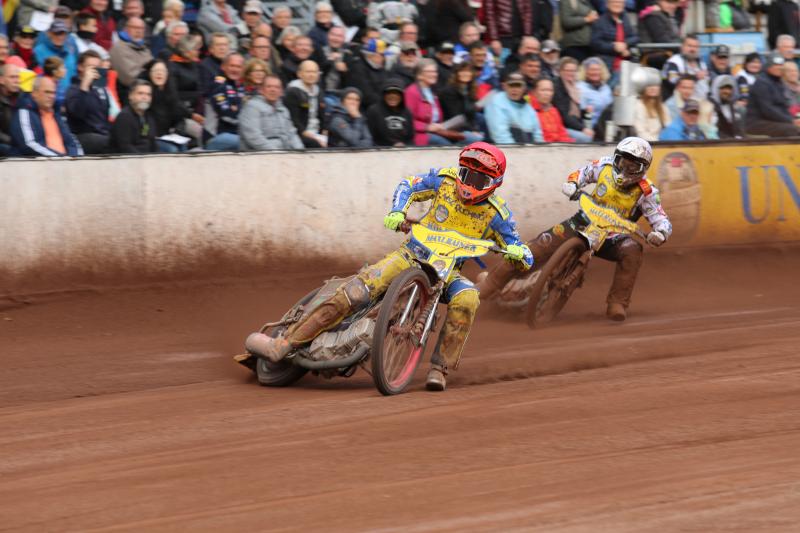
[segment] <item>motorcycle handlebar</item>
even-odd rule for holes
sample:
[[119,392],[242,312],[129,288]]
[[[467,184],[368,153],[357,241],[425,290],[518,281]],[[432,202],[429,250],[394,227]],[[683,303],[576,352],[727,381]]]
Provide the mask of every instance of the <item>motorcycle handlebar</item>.
[[[413,225],[419,223],[421,219],[406,218],[398,227],[395,231],[406,233],[406,234],[410,232]],[[503,254],[507,252],[505,248],[500,247],[496,246],[489,247],[489,251],[500,254]]]

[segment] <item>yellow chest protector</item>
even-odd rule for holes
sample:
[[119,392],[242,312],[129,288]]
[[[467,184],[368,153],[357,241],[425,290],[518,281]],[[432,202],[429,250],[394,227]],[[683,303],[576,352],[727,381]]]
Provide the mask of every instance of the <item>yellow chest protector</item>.
[[447,177],[442,183],[432,201],[430,209],[422,219],[422,223],[434,229],[445,230],[454,230],[468,237],[482,238],[486,235],[491,221],[498,213],[507,210],[499,198],[491,197],[488,202],[483,202],[479,205],[466,205],[460,202],[457,195],[455,178]]
[[600,172],[596,186],[591,196],[597,203],[614,210],[621,216],[630,219],[640,198],[645,192],[650,190],[650,182],[646,179],[641,180],[637,186],[632,186],[627,188],[623,188],[617,185],[613,176],[613,170],[611,165],[605,165]]

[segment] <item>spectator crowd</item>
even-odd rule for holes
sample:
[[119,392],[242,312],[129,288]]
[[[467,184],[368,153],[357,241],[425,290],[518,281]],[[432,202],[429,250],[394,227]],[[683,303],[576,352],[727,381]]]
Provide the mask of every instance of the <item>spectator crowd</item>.
[[[335,0],[315,2],[311,27],[303,32],[289,6],[254,0],[18,0],[0,16],[0,156],[52,156],[92,154],[246,150],[296,150],[331,147],[447,146],[484,139],[496,143],[581,143],[610,140],[621,134],[636,134],[650,141],[800,136],[800,77],[795,53],[800,30],[797,1],[771,0],[767,14],[767,53],[735,57],[724,43],[705,53],[697,36],[685,33],[686,0]],[[642,62],[657,73],[636,99],[632,126],[613,128],[614,105],[623,61]],[[706,1],[706,25],[720,31],[752,30],[752,17],[739,0]]]

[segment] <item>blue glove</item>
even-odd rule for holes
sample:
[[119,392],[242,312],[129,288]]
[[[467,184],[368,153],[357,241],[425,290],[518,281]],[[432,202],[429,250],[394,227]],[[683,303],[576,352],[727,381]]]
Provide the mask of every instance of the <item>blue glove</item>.
[[522,261],[526,253],[530,253],[530,251],[526,245],[508,245],[504,254],[504,259],[511,261]]
[[405,219],[405,213],[401,212],[391,212],[384,217],[383,223],[386,228],[390,230],[395,231]]

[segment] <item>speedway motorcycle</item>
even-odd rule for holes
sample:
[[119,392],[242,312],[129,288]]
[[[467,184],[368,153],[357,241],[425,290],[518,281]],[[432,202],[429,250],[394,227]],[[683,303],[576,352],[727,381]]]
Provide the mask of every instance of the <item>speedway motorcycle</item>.
[[[319,334],[309,345],[297,348],[277,364],[250,354],[236,355],[234,359],[254,372],[262,385],[276,387],[289,386],[309,372],[328,378],[352,376],[360,367],[371,375],[377,389],[384,395],[394,395],[404,392],[412,381],[438,317],[438,305],[445,292],[447,278],[463,260],[480,258],[489,252],[505,253],[505,249],[496,246],[492,241],[468,237],[453,230],[438,230],[408,219],[398,229],[410,234],[416,251],[415,265],[396,277],[382,297],[358,310],[333,329]],[[335,293],[337,288],[350,280],[352,276],[345,278],[333,278],[301,299],[278,321],[265,324],[259,331],[273,337],[280,335]]]
[[529,328],[540,328],[552,321],[563,308],[574,291],[582,286],[590,260],[609,236],[616,234],[636,235],[646,243],[646,236],[636,223],[621,217],[614,210],[596,203],[588,193],[578,191],[579,213],[583,223],[576,228],[577,235],[565,241],[553,254],[543,266],[523,276],[514,278],[494,297],[493,301],[499,308],[524,313],[524,318]]

